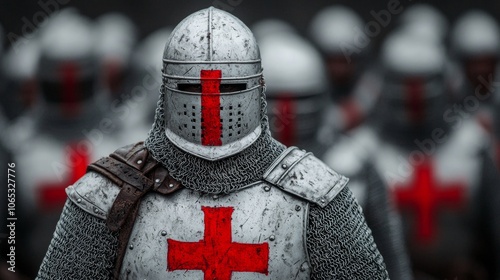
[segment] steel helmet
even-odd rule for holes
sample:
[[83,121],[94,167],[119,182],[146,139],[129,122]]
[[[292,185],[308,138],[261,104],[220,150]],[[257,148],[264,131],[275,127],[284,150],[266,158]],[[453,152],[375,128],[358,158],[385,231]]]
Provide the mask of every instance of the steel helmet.
[[261,122],[261,96],[263,89],[262,69],[259,49],[252,33],[239,19],[224,11],[211,7],[192,14],[183,20],[173,31],[166,44],[163,59],[163,84],[162,89],[165,93],[165,132],[168,139],[181,150],[208,160],[217,160],[237,153],[249,146],[258,138],[262,131]]
[[380,111],[393,128],[411,129],[417,127],[435,126],[437,120],[442,118],[446,101],[444,73],[446,65],[446,55],[442,45],[420,40],[407,34],[398,33],[390,36],[384,43],[382,49],[382,63],[384,71],[384,79],[381,97],[382,107]]

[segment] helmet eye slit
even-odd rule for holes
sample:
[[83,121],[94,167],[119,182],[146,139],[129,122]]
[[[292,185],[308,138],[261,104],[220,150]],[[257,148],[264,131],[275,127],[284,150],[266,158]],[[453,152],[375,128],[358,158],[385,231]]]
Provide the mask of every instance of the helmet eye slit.
[[[220,84],[219,87],[219,92],[222,93],[234,92],[241,91],[247,89],[247,87],[246,83],[235,83],[231,84]],[[201,84],[186,83],[182,84],[180,82],[177,86],[178,90],[187,92],[198,93],[202,93],[202,88]]]
[[177,86],[179,90],[187,92],[200,93],[202,92],[202,89],[201,84],[178,84],[178,86]]
[[237,84],[220,84],[220,86],[219,88],[221,93],[231,92],[235,92],[240,91],[247,89],[247,87],[246,83],[239,83]]

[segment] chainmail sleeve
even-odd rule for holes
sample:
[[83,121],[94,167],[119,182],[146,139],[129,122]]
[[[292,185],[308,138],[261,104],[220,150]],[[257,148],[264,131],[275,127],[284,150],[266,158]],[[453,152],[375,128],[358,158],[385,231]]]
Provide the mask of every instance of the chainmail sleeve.
[[111,279],[112,271],[116,257],[117,243],[117,235],[108,230],[104,221],[85,212],[79,208],[72,202],[69,199],[66,203],[55,231],[51,243],[41,266],[36,280],[64,280],[97,279],[102,280]]
[[366,168],[367,188],[368,191],[366,204],[364,208],[364,213],[368,227],[371,229],[375,242],[380,252],[384,259],[389,275],[391,279],[406,280],[412,279],[409,259],[406,251],[400,218],[399,214],[395,210],[389,200],[387,191],[388,189],[374,168],[368,164]]
[[324,208],[311,204],[310,209],[306,243],[312,268],[311,279],[323,279],[327,280],[338,279],[389,279],[383,259],[375,244],[370,230],[366,224],[360,208],[350,190],[346,186],[333,201]]

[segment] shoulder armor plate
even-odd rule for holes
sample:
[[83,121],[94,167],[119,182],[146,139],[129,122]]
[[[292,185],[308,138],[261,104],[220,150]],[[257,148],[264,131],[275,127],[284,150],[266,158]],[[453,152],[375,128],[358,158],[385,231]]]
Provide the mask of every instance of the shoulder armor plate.
[[88,172],[73,185],[68,187],[66,191],[68,198],[84,211],[92,215],[105,220],[120,190],[120,188],[113,183],[111,181],[95,172]]
[[311,153],[301,150],[296,147],[290,147],[281,154],[264,174],[264,180],[280,188],[284,191],[298,196],[310,202],[315,203],[323,208],[330,203],[348,182],[349,179],[337,173],[328,167]]

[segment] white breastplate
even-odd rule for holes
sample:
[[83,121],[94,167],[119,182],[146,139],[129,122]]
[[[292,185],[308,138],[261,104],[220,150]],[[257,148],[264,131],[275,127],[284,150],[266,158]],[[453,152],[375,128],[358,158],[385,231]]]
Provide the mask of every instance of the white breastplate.
[[305,243],[305,233],[308,202],[298,199],[266,183],[261,182],[230,195],[218,197],[203,195],[198,192],[184,189],[168,197],[150,193],[143,200],[129,242],[122,266],[121,279],[218,279],[222,280],[251,279],[309,279],[309,273]]
[[[231,194],[220,196],[209,195],[187,189],[182,189],[167,196],[151,192],[141,199],[141,203],[122,264],[120,279],[217,279],[221,280],[266,279],[309,279],[310,269],[306,248],[306,233],[309,202],[321,207],[326,207],[347,184],[348,179],[332,170],[312,155],[295,147],[290,147],[281,154],[264,174],[263,179]],[[94,172],[90,172],[67,190],[68,198],[84,211],[101,219],[105,220],[121,188]]]

